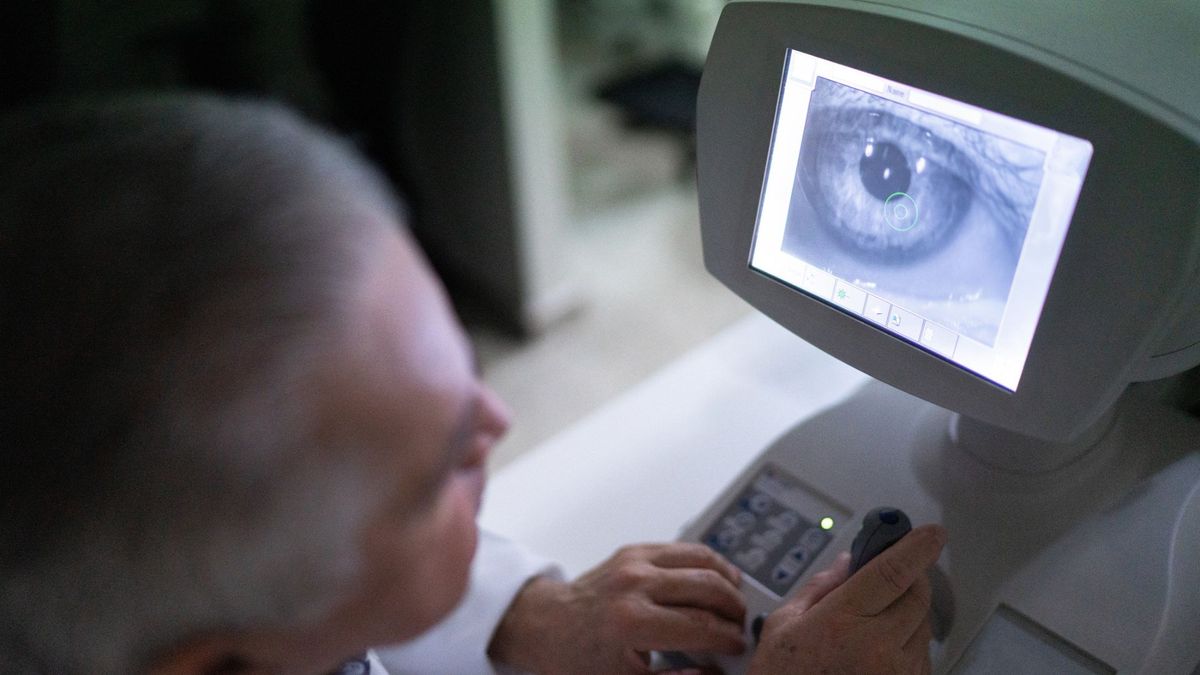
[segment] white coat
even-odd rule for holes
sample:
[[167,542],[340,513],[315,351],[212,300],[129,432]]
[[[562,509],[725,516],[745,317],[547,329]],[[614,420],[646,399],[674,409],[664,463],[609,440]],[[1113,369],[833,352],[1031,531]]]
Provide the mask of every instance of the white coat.
[[533,577],[541,575],[562,579],[562,572],[555,564],[500,536],[481,530],[478,548],[472,564],[468,589],[463,599],[446,619],[411,641],[398,645],[377,648],[368,653],[371,666],[370,675],[510,675],[514,670],[494,665],[488,658],[486,651],[494,631],[519,590]]

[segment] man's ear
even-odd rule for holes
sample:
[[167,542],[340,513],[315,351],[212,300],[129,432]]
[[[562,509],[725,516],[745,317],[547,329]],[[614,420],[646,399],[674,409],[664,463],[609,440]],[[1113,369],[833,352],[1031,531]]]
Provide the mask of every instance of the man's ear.
[[212,636],[195,640],[173,649],[154,661],[149,670],[149,675],[251,675],[255,673],[262,673],[268,670],[254,665],[252,661],[239,653],[240,645],[233,639],[223,636]]

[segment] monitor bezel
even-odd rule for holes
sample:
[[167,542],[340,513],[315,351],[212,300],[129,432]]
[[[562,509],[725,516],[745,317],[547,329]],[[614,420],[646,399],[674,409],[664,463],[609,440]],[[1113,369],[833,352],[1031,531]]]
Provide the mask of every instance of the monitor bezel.
[[[705,264],[711,273],[751,304],[819,348],[874,377],[938,405],[997,426],[1053,442],[1070,442],[1092,426],[1117,400],[1165,322],[1172,303],[1146,301],[1154,297],[1172,297],[1184,287],[1197,254],[1197,237],[1191,220],[1195,212],[1195,182],[1200,166],[1194,144],[1118,99],[1049,67],[1033,47],[1016,45],[1004,49],[958,33],[945,24],[838,7],[750,2],[726,6],[709,52],[698,103],[698,181]],[[749,260],[788,49],[793,49],[1087,140],[1095,150],[1016,392],[1010,391],[751,268]],[[1160,162],[1160,172],[1138,172],[1148,154]],[[885,38],[906,33],[904,42]],[[1088,317],[1104,316],[1102,326]]]

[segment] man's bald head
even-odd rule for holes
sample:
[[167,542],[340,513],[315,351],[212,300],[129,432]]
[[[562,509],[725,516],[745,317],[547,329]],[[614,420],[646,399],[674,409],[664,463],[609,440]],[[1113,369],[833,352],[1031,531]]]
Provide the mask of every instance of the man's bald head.
[[382,228],[395,226],[396,207],[384,182],[349,149],[274,105],[183,97],[47,109],[6,119],[0,132],[0,340],[0,569],[0,672],[128,672],[189,633],[267,621],[292,621],[321,612],[354,569],[351,523],[362,515],[362,501],[343,497],[357,468],[345,465],[343,475],[314,453],[312,382],[339,335],[358,284],[362,257]]

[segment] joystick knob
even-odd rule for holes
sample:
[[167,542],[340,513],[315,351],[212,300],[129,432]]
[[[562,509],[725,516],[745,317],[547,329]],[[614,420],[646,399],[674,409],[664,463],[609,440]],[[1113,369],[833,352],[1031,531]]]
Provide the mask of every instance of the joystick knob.
[[851,552],[850,575],[854,574],[876,556],[885,550],[913,529],[910,520],[904,512],[892,507],[880,507],[870,511],[864,516],[861,529],[851,544]]

